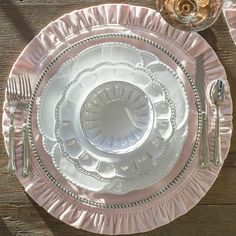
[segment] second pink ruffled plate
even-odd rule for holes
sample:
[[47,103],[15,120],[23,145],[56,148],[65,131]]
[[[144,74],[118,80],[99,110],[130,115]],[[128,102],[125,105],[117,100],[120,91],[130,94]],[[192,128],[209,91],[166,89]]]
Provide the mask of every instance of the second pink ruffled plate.
[[236,1],[234,0],[226,0],[224,3],[223,8],[223,12],[225,16],[226,21],[229,28],[230,33],[235,44],[236,44]]

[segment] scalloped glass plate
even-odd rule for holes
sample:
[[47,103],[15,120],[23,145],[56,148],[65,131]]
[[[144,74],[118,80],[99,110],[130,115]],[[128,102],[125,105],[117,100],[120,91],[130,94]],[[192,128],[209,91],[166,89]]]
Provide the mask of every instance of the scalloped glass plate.
[[[66,85],[71,80],[81,71],[85,68],[93,66],[98,63],[104,61],[126,61],[136,65],[144,66],[145,67],[154,61],[159,63],[159,59],[155,55],[145,51],[139,50],[132,46],[128,44],[116,42],[108,42],[89,47],[81,52],[78,56],[70,59],[63,64],[57,72],[55,76],[51,79],[49,81],[45,87],[43,94],[40,101],[40,106],[38,114],[38,122],[40,130],[43,135],[47,136],[49,140],[53,139],[54,135],[53,127],[54,123],[54,112],[55,102],[59,99],[61,92]],[[43,110],[46,112],[39,112]]]
[[[93,191],[117,194],[123,194],[134,190],[146,188],[158,181],[170,171],[180,156],[188,131],[188,104],[183,85],[173,71],[152,54],[137,49],[126,44],[114,43],[105,43],[87,49],[76,57],[65,63],[54,77],[50,80],[43,93],[38,111],[38,123],[43,137],[45,149],[53,159],[54,165],[66,179],[80,187]],[[126,55],[117,53],[120,48],[130,49],[130,55],[122,58],[118,55]],[[51,117],[45,110],[53,110]],[[49,100],[52,106],[47,106]],[[49,121],[53,121],[53,127]]]

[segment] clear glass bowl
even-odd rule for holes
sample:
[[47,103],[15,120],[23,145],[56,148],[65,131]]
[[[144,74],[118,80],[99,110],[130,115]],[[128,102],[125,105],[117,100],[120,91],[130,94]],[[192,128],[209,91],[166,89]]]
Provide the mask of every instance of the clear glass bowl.
[[130,83],[122,81],[112,81],[101,84],[97,87],[88,95],[81,108],[81,126],[84,134],[91,144],[103,152],[114,154],[118,154],[127,153],[138,148],[139,146],[143,144],[148,137],[152,129],[154,116],[152,104],[146,94],[138,87]]

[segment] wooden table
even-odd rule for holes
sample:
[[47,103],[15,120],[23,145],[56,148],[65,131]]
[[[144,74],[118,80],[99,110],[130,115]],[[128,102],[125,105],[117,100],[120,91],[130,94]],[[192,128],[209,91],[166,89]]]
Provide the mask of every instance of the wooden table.
[[[103,3],[127,3],[137,5],[143,5],[155,9],[155,0],[132,0],[128,1],[98,0],[23,0],[0,0],[0,99],[1,107],[4,97],[5,79],[8,75],[12,65],[22,50],[37,33],[51,21],[56,19],[62,15],[73,10]],[[236,134],[233,133],[232,143],[229,155],[216,182],[206,196],[199,204],[184,216],[167,225],[150,232],[141,234],[147,236],[182,236],[186,235],[191,236],[236,236]],[[45,236],[58,235],[62,236],[87,235],[96,235],[82,230],[78,230],[66,225],[48,214],[45,210],[39,207],[30,197],[26,195],[22,187],[19,183],[16,177],[9,175],[6,170],[7,162],[7,157],[2,136],[0,139],[0,235],[3,236],[13,235],[22,236],[30,235],[35,236]],[[200,33],[215,50],[226,70],[233,95],[235,94],[236,86],[236,47],[230,37],[226,23],[222,14],[214,26]]]

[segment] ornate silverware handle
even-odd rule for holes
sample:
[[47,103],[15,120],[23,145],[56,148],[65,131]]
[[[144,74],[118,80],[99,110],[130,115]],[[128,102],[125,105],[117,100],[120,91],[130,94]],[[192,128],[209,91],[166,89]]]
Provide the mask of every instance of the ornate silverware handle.
[[15,139],[14,141],[15,137],[14,133],[15,131],[14,126],[12,123],[9,127],[9,155],[8,168],[7,166],[8,172],[13,174],[16,170],[15,157]]
[[29,170],[29,158],[30,160],[29,155],[29,136],[27,123],[24,122],[22,127],[23,131],[23,165],[22,174],[24,177],[28,176],[30,171]]
[[202,128],[202,132],[200,146],[201,163],[201,167],[203,168],[207,168],[208,167],[210,162],[210,158],[208,142],[208,130],[207,121],[207,117],[205,113],[206,112],[203,112],[202,117],[203,117]]
[[215,155],[214,162],[216,166],[221,166],[223,163],[221,152],[221,145],[220,128],[220,118],[219,105],[216,106],[216,110],[217,114],[216,112],[215,129]]

